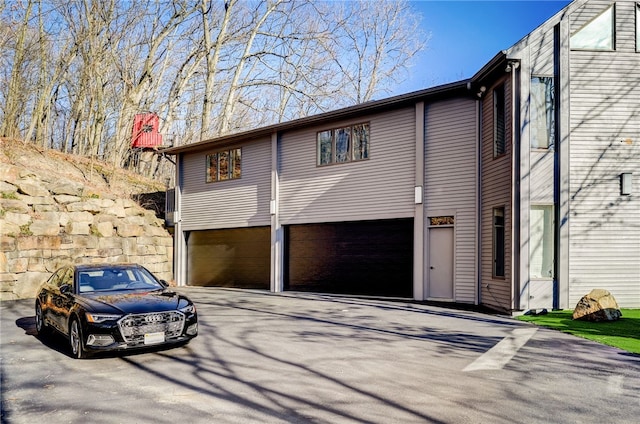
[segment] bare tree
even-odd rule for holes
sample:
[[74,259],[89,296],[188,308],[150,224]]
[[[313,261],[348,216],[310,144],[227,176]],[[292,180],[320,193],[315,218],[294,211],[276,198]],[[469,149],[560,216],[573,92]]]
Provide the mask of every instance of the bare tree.
[[117,167],[126,164],[131,156],[130,141],[134,114],[154,110],[161,118],[161,130],[167,136],[175,134],[183,144],[223,134],[300,117],[369,100],[380,94],[405,75],[412,57],[427,41],[418,31],[415,19],[404,0],[388,1],[326,2],[313,0],[144,0],[133,2],[110,0],[15,0],[18,2],[0,6],[0,19],[10,24],[0,27],[0,59],[3,65],[0,71],[1,135],[21,137],[41,145],[108,160]]

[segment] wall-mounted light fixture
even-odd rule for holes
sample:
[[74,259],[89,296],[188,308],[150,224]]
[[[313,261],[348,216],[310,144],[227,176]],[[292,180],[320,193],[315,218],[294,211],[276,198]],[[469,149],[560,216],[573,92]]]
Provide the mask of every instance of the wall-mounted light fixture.
[[620,175],[620,187],[621,195],[631,195],[632,193],[632,173],[623,173],[621,174]]
[[506,68],[505,66],[505,72],[509,73],[510,72],[515,69],[519,69],[518,68],[520,64],[518,61],[510,61],[507,64]]
[[424,203],[423,202],[423,190],[422,186],[415,186],[414,193],[414,202],[416,205]]
[[477,93],[477,97],[480,98],[481,98],[484,93],[486,92],[486,88],[485,86],[481,86],[479,89],[479,91]]

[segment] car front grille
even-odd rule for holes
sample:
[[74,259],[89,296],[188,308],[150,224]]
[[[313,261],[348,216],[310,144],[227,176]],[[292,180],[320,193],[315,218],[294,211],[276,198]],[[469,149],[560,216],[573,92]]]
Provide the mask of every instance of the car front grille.
[[172,311],[168,312],[162,312],[142,314],[128,315],[119,320],[118,324],[122,336],[125,342],[132,345],[144,343],[145,334],[164,332],[165,340],[177,337],[181,335],[185,324],[185,315],[177,311]]

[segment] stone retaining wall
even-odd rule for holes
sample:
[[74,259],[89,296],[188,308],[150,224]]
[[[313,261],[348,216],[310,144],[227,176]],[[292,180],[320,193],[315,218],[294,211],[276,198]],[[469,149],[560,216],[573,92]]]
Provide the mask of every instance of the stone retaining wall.
[[173,280],[172,269],[173,245],[172,237],[164,227],[164,221],[156,217],[155,212],[144,209],[132,200],[119,198],[87,189],[83,184],[56,176],[43,176],[9,164],[0,163],[0,237],[0,300],[35,297],[37,287],[62,265],[70,263],[135,262],[144,265],[159,278],[169,281]]

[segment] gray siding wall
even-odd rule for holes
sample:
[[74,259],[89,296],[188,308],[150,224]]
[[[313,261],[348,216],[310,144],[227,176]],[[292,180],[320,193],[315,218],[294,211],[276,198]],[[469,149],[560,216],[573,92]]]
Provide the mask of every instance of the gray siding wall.
[[[284,133],[280,141],[279,175],[280,179],[279,208],[280,221],[283,225],[303,223],[335,222],[342,221],[414,217],[415,110],[411,107],[347,121],[329,122],[324,126]],[[362,122],[370,122],[370,159],[361,161],[320,167],[316,165],[316,132]]]
[[239,179],[210,183],[206,183],[206,155],[218,150],[184,154],[182,172],[183,184],[181,196],[181,211],[182,227],[184,231],[207,229],[234,228],[271,225],[270,209],[271,139],[235,147],[242,147],[242,175]]
[[[475,303],[477,296],[477,191],[478,157],[476,117],[476,100],[455,99],[425,105],[425,165],[424,188],[425,227],[428,231],[429,217],[441,214],[455,214],[454,256],[454,298],[455,302]],[[425,248],[427,258],[429,246]]]
[[[512,182],[512,122],[508,118],[506,122],[506,154],[493,158],[493,102],[492,91],[494,87],[490,87],[483,98],[482,125],[481,129],[482,133],[482,169],[481,173],[482,177],[481,252],[481,303],[490,307],[500,310],[512,310],[512,281],[511,277],[512,265],[512,234],[511,229],[512,221],[511,192]],[[505,278],[493,278],[493,210],[497,207],[505,207]],[[512,90],[509,75],[503,81],[505,86],[506,117],[512,116]]]
[[[640,307],[640,55],[636,50],[635,1],[616,1],[616,49],[610,52],[584,51],[570,51],[571,90],[570,95],[570,138],[570,274],[569,307],[573,307],[580,298],[594,288],[605,288],[613,293],[621,307]],[[611,1],[591,1],[569,15],[572,34],[610,5]],[[634,178],[633,193],[630,197],[620,195],[619,175],[623,172],[632,172]]]

